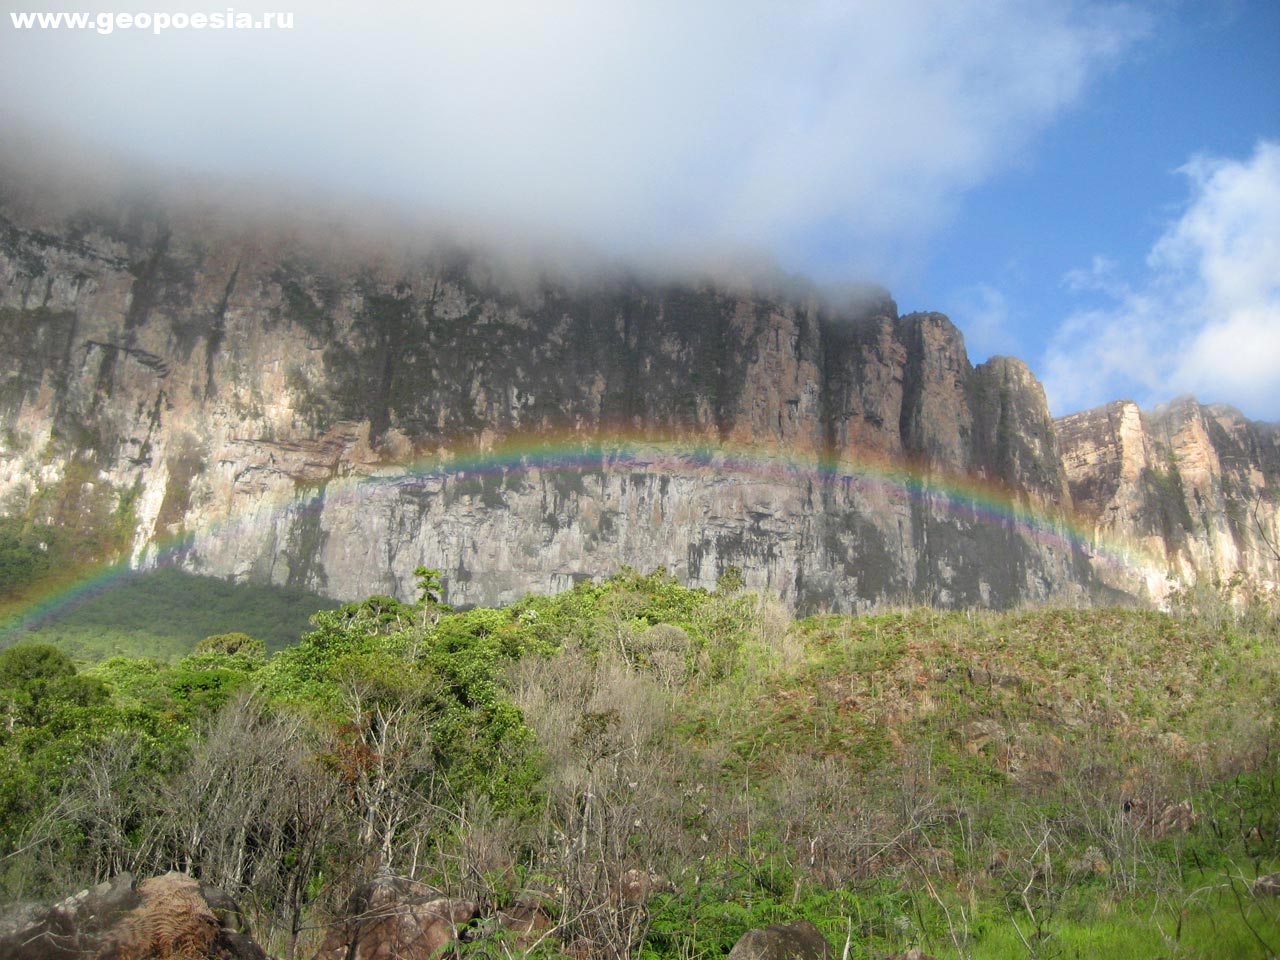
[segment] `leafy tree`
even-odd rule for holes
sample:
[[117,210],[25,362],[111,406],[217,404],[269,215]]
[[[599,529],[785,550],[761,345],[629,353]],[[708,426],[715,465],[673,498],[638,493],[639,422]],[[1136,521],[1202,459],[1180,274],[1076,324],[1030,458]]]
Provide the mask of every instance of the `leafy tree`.
[[19,518],[0,518],[0,596],[12,595],[51,572],[56,566],[58,556],[56,531],[46,526],[30,526]]
[[66,654],[51,645],[43,644],[19,644],[0,652],[0,687],[15,687],[34,680],[74,676],[76,672],[74,664]]
[[0,713],[4,717],[0,732],[0,851],[16,842],[40,817],[75,777],[71,770],[91,751],[131,727],[144,727],[143,718],[125,714],[110,703],[108,687],[100,678],[80,675],[66,654],[48,645],[24,644],[0,652]]
[[[504,668],[521,651],[522,633],[509,611],[482,609],[443,616],[435,623],[420,621],[413,608],[383,596],[315,615],[315,627],[296,647],[277,654],[259,674],[269,699],[301,710],[330,732],[340,764],[360,759],[349,771],[355,785],[368,773],[359,763],[400,764],[412,752],[414,776],[437,778],[433,789],[446,789],[459,796],[474,792],[487,795],[501,806],[522,803],[535,779],[528,755],[531,735],[499,683]],[[417,780],[411,789],[429,793],[426,784]],[[409,730],[421,731],[417,741],[403,733]]]
[[169,693],[167,684],[169,664],[162,660],[154,658],[116,656],[107,659],[86,669],[86,674],[102,681],[107,686],[114,703],[125,709],[144,709],[165,710],[169,704]]
[[451,611],[452,607],[442,602],[441,570],[433,568],[428,568],[421,565],[414,569],[414,574],[419,594],[419,604],[425,607],[437,608],[444,611]]
[[486,793],[501,810],[529,801],[537,777],[532,760],[533,736],[500,682],[508,664],[521,653],[520,630],[512,624],[510,612],[483,608],[443,618],[436,627],[424,654],[425,663],[442,684],[442,695],[438,700],[435,720],[438,763],[456,794]]
[[48,722],[53,713],[67,705],[88,706],[104,703],[108,693],[101,682],[93,678],[79,676],[73,663],[67,655],[51,645],[37,644],[21,644],[0,652],[0,702],[3,706],[4,728],[11,735],[18,726],[39,726]]
[[266,652],[265,644],[241,632],[231,632],[207,637],[196,645],[194,653],[201,654],[241,655],[254,660],[261,660],[265,658]]
[[314,628],[303,636],[297,645],[280,652],[263,668],[261,679],[269,699],[298,705],[314,713],[335,709],[337,697],[333,670],[345,657],[397,645],[390,637],[414,622],[413,609],[391,597],[373,597],[365,601],[348,604],[335,610],[318,612],[312,619]]
[[167,673],[166,682],[169,697],[175,709],[189,721],[198,716],[209,716],[221,708],[242,685],[264,665],[265,645],[241,632],[210,636],[199,643],[194,652],[181,660]]
[[745,588],[745,582],[741,568],[735,565],[731,565],[724,570],[717,581],[716,593],[730,594],[739,592]]

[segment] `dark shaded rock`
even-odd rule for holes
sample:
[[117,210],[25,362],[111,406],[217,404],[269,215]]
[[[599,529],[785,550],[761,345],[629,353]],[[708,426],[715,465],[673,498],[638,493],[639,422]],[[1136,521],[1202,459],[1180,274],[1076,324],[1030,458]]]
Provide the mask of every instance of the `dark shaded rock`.
[[95,955],[114,925],[142,903],[132,876],[126,873],[41,910],[26,906],[18,917],[0,926],[0,955],[8,960],[77,960],[82,957]]
[[[172,873],[135,883],[126,873],[42,910],[28,905],[7,912],[0,922],[0,957],[10,960],[136,960],[140,958],[178,956],[216,960],[267,960],[261,948],[250,938],[238,905],[225,892],[203,886],[188,876]],[[227,920],[221,922],[214,903]],[[233,929],[223,923],[235,923],[240,929]]]
[[39,923],[45,909],[41,904],[30,902],[16,902],[0,908],[0,942],[5,941],[19,931],[32,927]]
[[815,925],[805,919],[784,924],[772,924],[767,927],[750,930],[740,938],[728,955],[729,960],[832,960],[832,951],[830,945]]
[[238,903],[228,894],[219,888],[201,883],[199,889],[200,893],[214,913],[223,929],[245,934],[249,933],[248,925],[241,911]]
[[216,937],[213,946],[213,956],[218,960],[269,960],[268,956],[258,944],[246,934],[224,928],[222,928]]
[[989,479],[1012,490],[1021,491],[1040,504],[1058,506],[1071,503],[1071,497],[1054,427],[1043,388],[1024,362],[1011,357],[993,357],[975,369],[970,384],[970,400],[974,417],[972,441],[975,469]]

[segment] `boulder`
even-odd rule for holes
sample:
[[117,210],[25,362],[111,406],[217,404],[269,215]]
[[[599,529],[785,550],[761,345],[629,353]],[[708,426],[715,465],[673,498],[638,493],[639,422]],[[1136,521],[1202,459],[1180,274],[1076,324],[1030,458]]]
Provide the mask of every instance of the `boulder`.
[[832,951],[830,945],[815,925],[805,919],[784,924],[772,924],[767,927],[750,930],[740,938],[729,954],[729,960],[832,960]]
[[1259,877],[1254,881],[1251,887],[1252,892],[1255,897],[1270,896],[1280,896],[1280,872]]
[[141,904],[132,876],[127,873],[80,892],[48,907],[37,907],[27,904],[7,913],[0,921],[0,956],[17,960],[76,960],[84,956],[93,956],[113,926],[125,915]]
[[1163,837],[1173,834],[1180,834],[1189,832],[1199,819],[1199,815],[1195,813],[1190,803],[1185,801],[1180,803],[1167,805],[1161,812],[1154,825],[1154,832],[1156,837]]
[[217,918],[222,929],[244,934],[249,934],[249,926],[241,911],[239,904],[228,894],[219,888],[201,883],[198,890]]
[[10,960],[137,960],[154,957],[182,957],[191,960],[266,960],[266,954],[251,938],[236,902],[221,890],[203,886],[189,876],[175,872],[137,882],[127,872],[42,910],[26,905],[0,919],[0,956]]
[[460,933],[479,916],[479,906],[471,901],[445,897],[432,888],[405,878],[382,877],[358,887],[347,902],[340,917],[330,924],[315,960],[428,960],[460,937]]

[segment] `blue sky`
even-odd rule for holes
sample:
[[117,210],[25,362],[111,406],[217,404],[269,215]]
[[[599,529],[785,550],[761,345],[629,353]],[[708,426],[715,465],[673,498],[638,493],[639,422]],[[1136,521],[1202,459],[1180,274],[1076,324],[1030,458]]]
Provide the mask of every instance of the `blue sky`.
[[[1057,414],[1125,396],[1149,406],[1185,392],[1239,406],[1251,417],[1280,421],[1280,4],[1272,0],[794,0],[583,0],[343,3],[284,0],[235,6],[240,11],[290,10],[296,23],[289,31],[17,30],[8,12],[78,10],[79,5],[0,0],[0,131],[68,142],[86,159],[103,149],[174,176],[282,186],[357,208],[373,205],[539,250],[583,250],[683,272],[763,259],[833,286],[876,280],[889,288],[903,309],[943,310],[965,331],[975,361],[997,352],[1022,356],[1042,378]],[[175,13],[226,9],[182,0],[143,6]],[[136,11],[139,4],[95,3],[94,11]]]
[[[1111,262],[1116,280],[1141,288],[1153,280],[1146,259],[1163,234],[1184,215],[1197,193],[1182,167],[1199,155],[1247,163],[1260,140],[1280,141],[1280,2],[1195,4],[1156,9],[1147,34],[1035,140],[1017,164],[967,193],[954,220],[933,239],[924,270],[898,287],[903,308],[941,303],[965,331],[974,359],[1006,352],[1028,359],[1043,377],[1051,374],[1044,359],[1064,321],[1082,310],[1115,308],[1117,298],[1103,291],[1074,289],[1068,278],[1073,271],[1088,270],[1097,256]],[[1253,390],[1228,382],[1208,384],[1217,392],[1198,391],[1204,401],[1232,401],[1256,418],[1280,420],[1280,357],[1272,348],[1266,359],[1273,373]],[[1103,396],[1131,396],[1151,405],[1195,384],[1170,382],[1168,387],[1110,378],[1111,392],[1074,394],[1064,383],[1055,385],[1069,408],[1095,403]],[[1272,221],[1257,242],[1280,243],[1280,222]],[[1269,289],[1272,325],[1280,325],[1276,285]]]

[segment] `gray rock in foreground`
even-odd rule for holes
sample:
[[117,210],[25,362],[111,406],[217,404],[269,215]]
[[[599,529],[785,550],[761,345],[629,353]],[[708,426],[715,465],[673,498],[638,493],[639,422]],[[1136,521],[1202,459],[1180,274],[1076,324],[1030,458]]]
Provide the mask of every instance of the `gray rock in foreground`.
[[804,919],[784,924],[772,924],[767,927],[750,930],[740,938],[728,955],[728,960],[832,960],[831,946],[815,925]]

